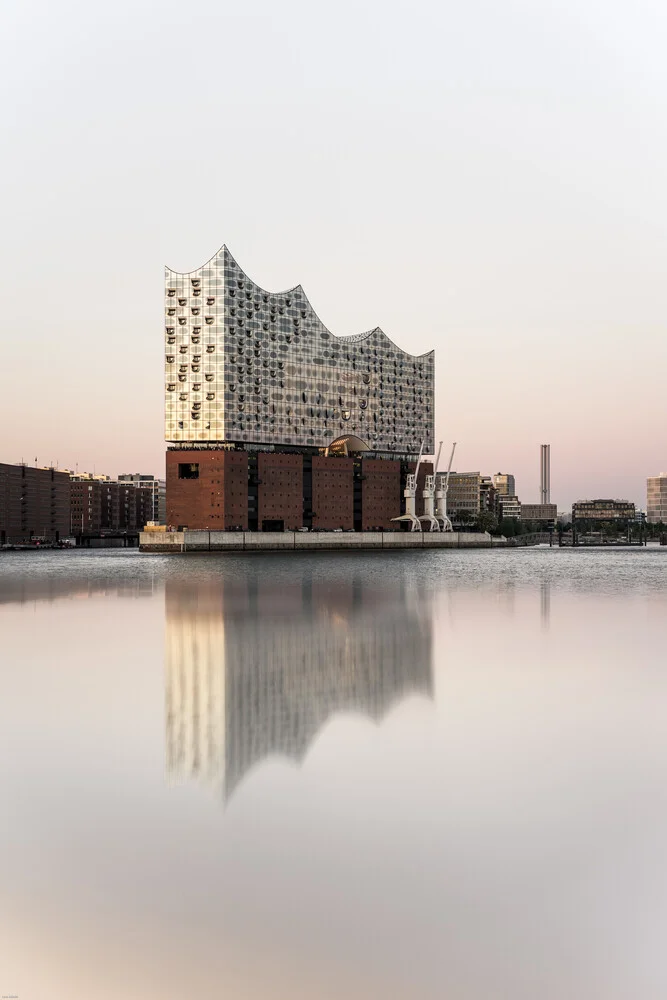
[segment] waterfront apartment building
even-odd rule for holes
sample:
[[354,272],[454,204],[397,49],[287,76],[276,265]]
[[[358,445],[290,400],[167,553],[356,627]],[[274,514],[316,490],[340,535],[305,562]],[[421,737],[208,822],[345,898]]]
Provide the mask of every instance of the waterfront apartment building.
[[657,476],[647,478],[647,504],[646,519],[648,523],[660,523],[667,524],[667,473],[662,472]]
[[480,475],[480,472],[459,473],[451,472],[447,500],[447,508],[450,515],[455,520],[459,514],[465,517],[478,518],[480,513],[494,510],[496,493],[491,477]]
[[40,468],[19,464],[0,464],[0,544],[26,544],[34,540],[56,542],[68,536],[70,525],[70,485],[69,474],[52,468]]
[[590,521],[635,520],[636,516],[635,504],[625,500],[599,499],[580,501],[574,503],[572,509],[572,522],[583,520]]
[[505,496],[516,497],[516,487],[514,475],[506,473],[496,473],[493,477],[493,485],[498,496]]
[[475,517],[479,516],[481,501],[481,489],[482,477],[479,472],[461,473],[452,472],[450,475],[447,499],[447,508],[450,516],[455,517],[462,513]]
[[134,484],[135,488],[150,492],[150,501],[143,494],[139,503],[142,511],[146,508],[152,515],[147,519],[157,524],[166,524],[166,480],[157,479],[152,475],[136,473],[132,474],[122,474],[118,476],[118,483],[123,484],[127,483]]
[[497,494],[496,499],[496,504],[498,517],[500,520],[510,518],[520,520],[522,515],[522,505],[518,497],[514,495]]
[[[271,293],[248,278],[224,246],[208,263],[191,272],[165,271],[164,371],[165,375],[165,437],[167,444],[167,524],[192,528],[270,530],[298,527],[358,530],[395,527],[391,520],[404,512],[403,488],[421,450],[428,456],[434,452],[434,352],[414,356],[398,348],[379,327],[358,335],[339,337],[330,332],[317,316],[300,285],[281,293]],[[417,495],[417,513],[424,511],[421,496],[425,475],[432,472],[432,464],[421,464]]]
[[115,482],[107,475],[71,474],[70,532],[73,536],[104,531],[139,531],[150,521],[160,523],[159,516],[164,506],[164,482],[150,476],[122,475]]
[[75,535],[87,532],[99,531],[101,524],[102,494],[102,483],[108,481],[108,477],[83,473],[70,475],[70,534]]

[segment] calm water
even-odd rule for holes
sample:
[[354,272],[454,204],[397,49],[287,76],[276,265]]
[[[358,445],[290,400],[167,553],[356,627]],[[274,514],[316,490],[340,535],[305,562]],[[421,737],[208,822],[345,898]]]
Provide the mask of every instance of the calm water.
[[667,993],[667,551],[584,552],[531,550],[507,552],[158,557],[119,552],[14,554],[0,555],[0,992],[28,1000],[149,1000],[177,997],[241,1000],[664,1000]]

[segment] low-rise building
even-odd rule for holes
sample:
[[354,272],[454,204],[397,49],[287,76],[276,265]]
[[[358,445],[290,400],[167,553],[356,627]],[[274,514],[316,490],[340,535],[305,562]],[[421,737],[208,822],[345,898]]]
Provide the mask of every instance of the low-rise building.
[[497,494],[496,499],[497,512],[499,520],[510,518],[521,519],[522,505],[518,497],[515,495]]
[[557,518],[557,505],[549,503],[529,504],[531,503],[521,503],[521,520],[530,522],[535,521],[555,525]]
[[636,514],[635,504],[625,500],[601,499],[574,502],[572,509],[572,521],[610,521],[617,520],[622,521],[635,520]]

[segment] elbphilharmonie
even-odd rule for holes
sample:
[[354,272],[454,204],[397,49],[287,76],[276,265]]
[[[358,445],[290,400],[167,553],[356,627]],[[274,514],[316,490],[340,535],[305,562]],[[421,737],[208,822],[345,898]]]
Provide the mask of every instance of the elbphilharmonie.
[[209,262],[188,273],[165,270],[165,436],[167,444],[168,522],[191,528],[270,530],[302,527],[359,530],[389,526],[401,509],[402,488],[419,455],[434,452],[434,351],[416,357],[398,347],[379,327],[354,336],[336,336],[322,323],[300,285],[280,293],[269,292],[251,280],[224,246]]

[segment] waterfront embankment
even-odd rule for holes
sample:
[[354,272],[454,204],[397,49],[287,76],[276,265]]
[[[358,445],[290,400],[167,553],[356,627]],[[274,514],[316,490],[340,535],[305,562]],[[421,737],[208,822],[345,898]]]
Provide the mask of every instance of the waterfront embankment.
[[148,553],[181,553],[210,552],[267,551],[366,550],[428,549],[487,548],[506,545],[505,538],[493,538],[486,532],[306,532],[293,531],[273,532],[244,532],[192,530],[173,532],[141,532],[140,537],[140,551]]

